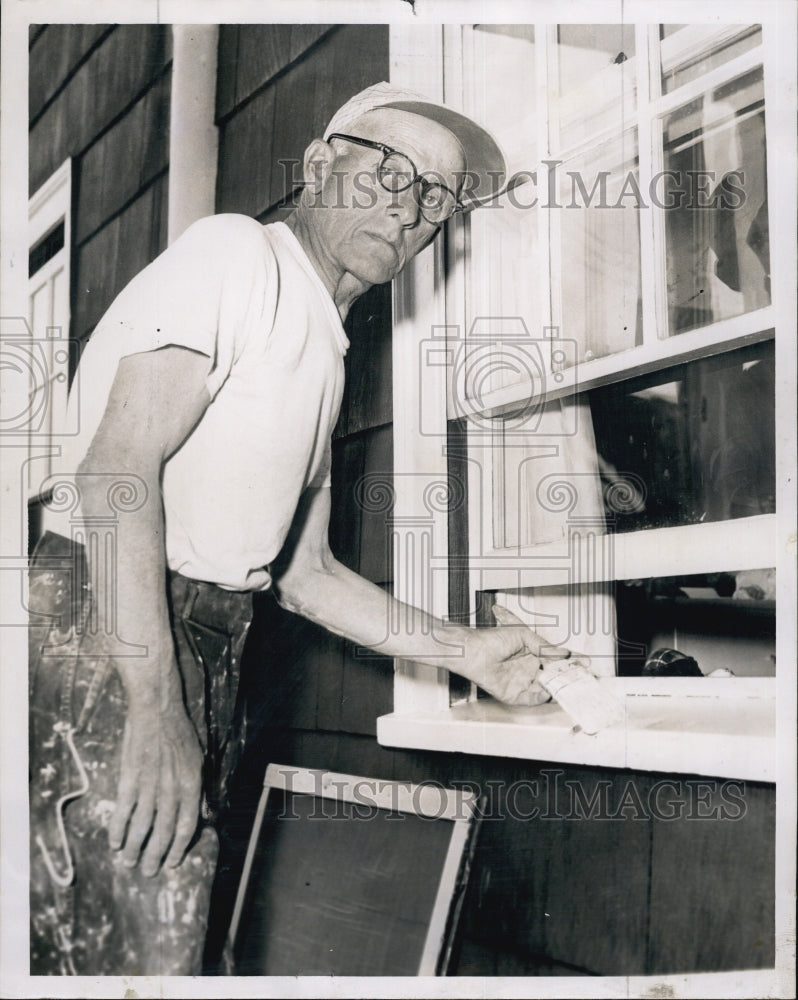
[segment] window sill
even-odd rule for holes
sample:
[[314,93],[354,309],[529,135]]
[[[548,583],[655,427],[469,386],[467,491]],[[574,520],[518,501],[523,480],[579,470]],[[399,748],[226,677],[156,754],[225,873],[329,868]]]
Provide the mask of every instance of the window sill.
[[553,702],[533,709],[512,709],[490,700],[458,704],[443,712],[421,716],[392,714],[378,718],[377,733],[379,743],[388,746],[489,755],[618,768],[692,774],[770,782],[776,779],[776,680],[752,678],[713,679],[613,678],[603,681],[625,700],[626,723],[590,736],[578,730],[563,710]]

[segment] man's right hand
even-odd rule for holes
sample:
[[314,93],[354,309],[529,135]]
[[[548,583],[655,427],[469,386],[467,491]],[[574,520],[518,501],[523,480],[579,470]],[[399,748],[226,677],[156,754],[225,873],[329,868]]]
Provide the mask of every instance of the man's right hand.
[[109,842],[112,849],[121,850],[125,866],[133,867],[138,863],[143,843],[147,841],[141,860],[142,872],[148,876],[156,876],[164,859],[167,866],[176,867],[180,862],[196,829],[200,805],[202,774],[202,754],[194,728],[183,707],[181,700],[160,711],[155,705],[132,702],[129,706],[122,747],[121,767],[116,808],[109,826]]
[[[109,841],[131,868],[140,862],[145,875],[155,875],[163,862],[170,866],[178,866],[196,828],[199,810],[202,756],[194,728],[184,711],[181,681],[176,667],[166,590],[165,526],[160,485],[164,462],[185,441],[211,401],[205,382],[210,358],[194,350],[173,346],[126,355],[118,364],[103,418],[78,471],[81,484],[81,511],[89,531],[107,522],[109,499],[108,475],[136,476],[144,485],[140,502],[118,516],[115,580],[104,581],[101,563],[92,553],[104,551],[102,539],[96,546],[87,543],[94,593],[113,595],[113,602],[97,600],[98,626],[148,650],[146,658],[120,657],[114,660],[127,696],[128,712],[124,733],[116,810],[109,826]],[[112,623],[104,619],[110,606],[116,617]]]

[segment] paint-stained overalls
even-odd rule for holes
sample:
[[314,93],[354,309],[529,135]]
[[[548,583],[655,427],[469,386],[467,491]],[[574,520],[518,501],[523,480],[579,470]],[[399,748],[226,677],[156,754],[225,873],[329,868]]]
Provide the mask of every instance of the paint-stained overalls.
[[30,570],[29,682],[30,686],[31,974],[140,975],[199,974],[218,847],[213,821],[225,800],[226,788],[243,740],[243,713],[238,692],[240,659],[251,617],[251,594],[229,591],[170,572],[168,582],[171,622],[187,710],[205,754],[202,818],[183,864],[147,879],[138,867],[129,870],[108,846],[107,828],[115,803],[126,712],[125,692],[114,663],[115,643],[93,628],[92,599],[83,547],[59,535],[47,533],[38,544]]

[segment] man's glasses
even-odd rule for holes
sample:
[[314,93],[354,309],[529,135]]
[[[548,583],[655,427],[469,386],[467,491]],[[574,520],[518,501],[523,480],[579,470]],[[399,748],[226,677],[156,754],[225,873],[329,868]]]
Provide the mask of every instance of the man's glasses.
[[329,136],[327,141],[338,139],[350,142],[382,152],[382,157],[377,170],[378,179],[383,188],[392,193],[398,193],[415,185],[414,195],[420,211],[425,220],[433,225],[440,225],[463,208],[453,191],[438,181],[430,181],[424,176],[418,174],[415,164],[408,156],[382,143],[348,135],[335,133]]

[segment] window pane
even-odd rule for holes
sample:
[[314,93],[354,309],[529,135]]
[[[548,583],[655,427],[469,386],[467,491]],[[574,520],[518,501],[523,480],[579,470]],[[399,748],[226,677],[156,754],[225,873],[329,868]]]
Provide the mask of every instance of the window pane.
[[660,27],[660,39],[664,39],[684,28],[688,27],[688,25],[680,24],[662,24]]
[[775,624],[775,569],[762,569],[617,582],[615,589],[618,638],[618,673],[629,676],[729,676],[774,676],[776,671]]
[[607,531],[623,531],[725,520],[775,512],[775,367],[772,341],[672,368],[657,375],[600,388],[589,393],[599,466],[603,484]]
[[[562,539],[568,532],[568,519],[592,524],[600,534],[715,522],[775,512],[775,367],[772,340],[587,392],[573,399],[556,401],[539,408],[495,418],[492,445],[493,482],[484,488],[492,493],[492,546],[498,550],[532,546]],[[570,504],[565,518],[563,503]]]
[[[472,396],[474,380],[480,393],[527,380],[526,365],[506,362],[517,353],[503,341],[541,337],[542,326],[540,296],[542,259],[538,249],[537,210],[533,205],[537,194],[534,183],[524,183],[496,201],[469,216],[470,238],[470,259],[468,269],[466,368],[473,378],[464,387],[465,396]],[[473,73],[465,85],[467,112],[488,125],[507,156],[508,176],[533,170],[538,160],[536,133],[538,116],[536,104],[534,28],[529,25],[479,25],[475,30],[465,29],[474,48]],[[508,94],[518,95],[518,100],[508,101]]]
[[[617,674],[621,676],[645,676],[694,677],[698,685],[725,677],[771,677],[776,675],[776,571],[772,567],[737,571],[619,581],[611,586],[614,594]],[[564,643],[581,652],[576,635],[570,635],[567,625],[568,586],[531,588],[513,591],[525,611],[535,613],[534,629],[551,644]],[[498,597],[493,591],[476,591],[477,622],[484,627],[494,623],[490,608]],[[489,697],[481,688],[476,691],[451,675],[450,702]],[[591,668],[599,674],[611,673],[596,657]],[[555,615],[547,615],[546,610],[556,609]]]
[[557,30],[558,81],[560,98],[556,110],[556,128],[552,140],[555,149],[572,148],[590,136],[611,128],[621,131],[635,111],[636,89],[635,25],[614,25],[560,25]]
[[29,252],[29,277],[33,276],[40,268],[57,254],[64,247],[65,231],[65,224],[62,219],[50,233],[46,234]]
[[669,93],[762,43],[761,25],[742,26],[730,38],[728,34],[718,42],[715,29],[702,26],[670,25],[660,25],[660,36],[663,41],[661,48],[663,93]]
[[[491,132],[498,140],[511,165],[511,171],[534,168],[535,161],[537,116],[535,102],[535,48],[534,25],[506,25],[476,25],[473,32],[473,71],[465,86],[472,112],[488,124]],[[507,95],[516,95],[516,100],[509,100]]]
[[643,202],[637,179],[637,132],[632,130],[614,141],[602,144],[600,154],[567,160],[560,168],[560,208],[552,222],[560,226],[560,264],[562,295],[562,338],[578,341],[578,360],[584,361],[625,350],[641,342],[641,300],[639,210]]
[[769,250],[764,99],[761,67],[694,100],[665,118],[663,125],[664,151],[663,203],[665,208],[669,326],[672,334],[755,310],[770,304]]

